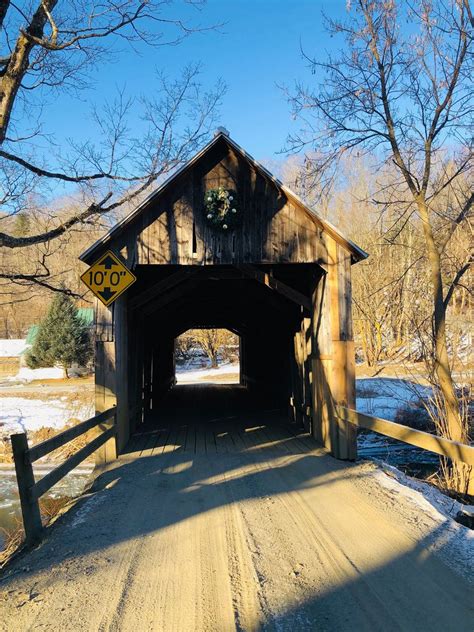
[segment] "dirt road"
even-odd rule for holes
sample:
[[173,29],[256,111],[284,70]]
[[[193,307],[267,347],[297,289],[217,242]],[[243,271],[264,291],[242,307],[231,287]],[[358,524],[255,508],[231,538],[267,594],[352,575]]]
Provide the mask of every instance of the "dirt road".
[[402,494],[380,485],[371,465],[339,463],[315,449],[309,438],[289,436],[281,427],[264,425],[214,433],[214,443],[194,433],[179,431],[166,441],[146,437],[99,479],[97,489],[52,529],[52,533],[42,545],[18,561],[0,582],[0,629],[9,631],[141,631],[185,632],[246,630],[409,631],[473,631],[473,594],[466,580],[444,562],[450,546],[441,527],[407,504]]

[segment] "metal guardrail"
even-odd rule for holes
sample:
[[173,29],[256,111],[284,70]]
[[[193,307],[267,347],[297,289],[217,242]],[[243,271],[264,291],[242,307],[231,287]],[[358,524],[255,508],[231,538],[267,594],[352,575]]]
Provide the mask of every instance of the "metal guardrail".
[[336,413],[342,420],[355,426],[367,429],[403,442],[449,458],[455,461],[465,463],[474,468],[474,447],[419,430],[408,427],[401,424],[359,412],[353,409],[349,409],[342,406],[336,406]]
[[[14,434],[10,436],[14,460],[26,540],[27,544],[32,544],[40,539],[43,528],[38,499],[43,495],[54,485],[108,440],[116,435],[116,408],[114,407],[88,420],[81,423],[47,440],[29,448],[26,433]],[[32,464],[37,460],[101,424],[105,423],[112,419],[112,425],[46,475],[36,483]]]

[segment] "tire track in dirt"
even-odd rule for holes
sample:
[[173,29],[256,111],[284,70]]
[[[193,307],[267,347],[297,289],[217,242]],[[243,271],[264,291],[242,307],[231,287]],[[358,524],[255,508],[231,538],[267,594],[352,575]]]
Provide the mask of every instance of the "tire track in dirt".
[[301,441],[257,429],[241,437],[246,452],[208,455],[175,450],[133,461],[124,459],[105,475],[106,487],[86,502],[82,520],[76,519],[81,508],[56,527],[46,541],[11,569],[15,574],[0,583],[0,629],[12,632],[27,630],[113,632],[196,632],[321,630],[326,632],[390,630],[472,631],[471,594],[467,584],[428,549],[422,536],[412,536],[396,503],[389,504],[375,479],[365,486],[361,477],[369,475],[363,467],[334,462],[317,450],[309,451]]

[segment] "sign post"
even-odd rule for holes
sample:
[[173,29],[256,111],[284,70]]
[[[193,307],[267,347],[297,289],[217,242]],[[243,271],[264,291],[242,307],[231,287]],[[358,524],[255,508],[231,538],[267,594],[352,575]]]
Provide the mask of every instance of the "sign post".
[[86,271],[81,275],[81,279],[85,284],[105,306],[109,306],[131,285],[136,281],[136,277],[120,260],[114,253],[108,251]]

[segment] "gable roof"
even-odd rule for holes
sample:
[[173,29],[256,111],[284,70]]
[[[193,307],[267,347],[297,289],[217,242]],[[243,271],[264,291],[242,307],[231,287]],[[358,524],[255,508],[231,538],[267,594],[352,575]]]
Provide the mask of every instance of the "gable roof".
[[262,164],[257,161],[232,139],[225,130],[220,127],[213,138],[185,164],[180,167],[131,212],[116,224],[103,236],[81,254],[79,259],[90,264],[98,254],[103,252],[106,247],[119,235],[126,230],[129,224],[149,205],[152,200],[161,194],[184,173],[191,168],[213,147],[222,139],[238,154],[266,178],[271,181],[290,199],[294,201],[307,212],[313,221],[337,242],[350,252],[355,262],[365,259],[369,254],[343,235],[333,224],[320,217],[318,213],[296,194],[265,168]]

